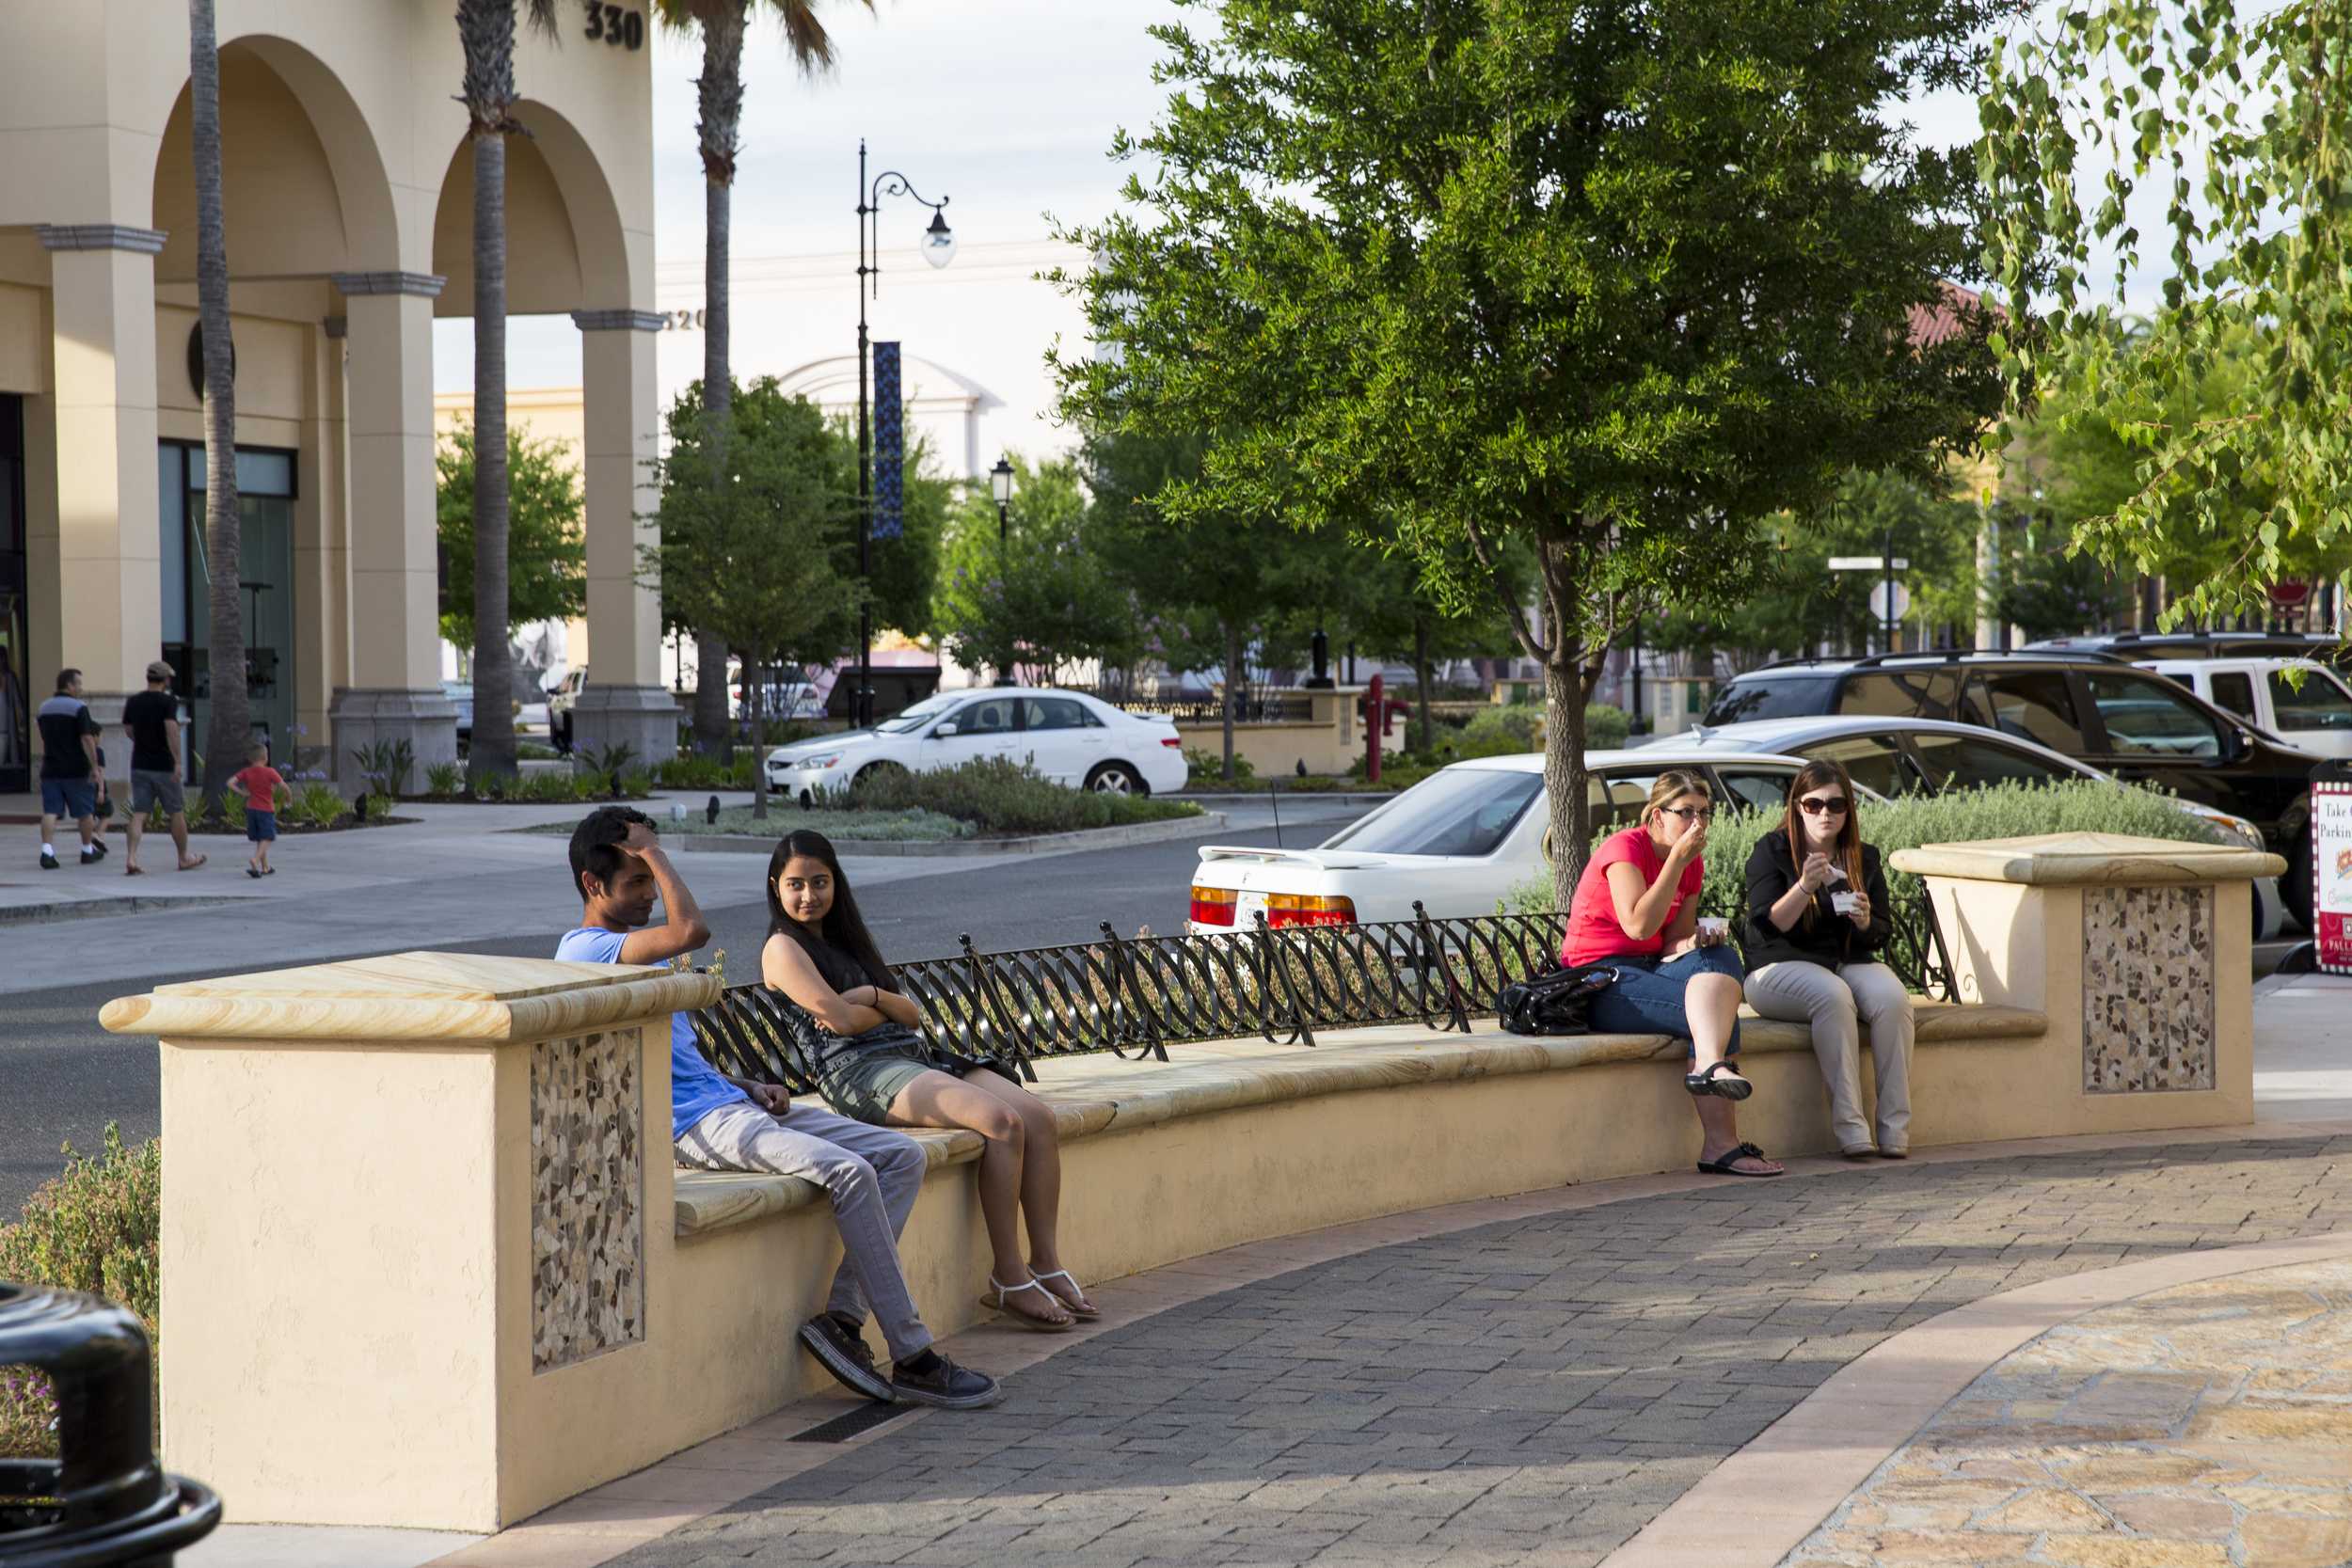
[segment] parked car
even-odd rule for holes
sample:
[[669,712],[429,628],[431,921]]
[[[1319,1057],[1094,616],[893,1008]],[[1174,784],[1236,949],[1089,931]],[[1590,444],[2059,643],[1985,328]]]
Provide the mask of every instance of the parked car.
[[[1491,914],[1515,886],[1543,870],[1548,820],[1541,753],[1520,753],[1464,761],[1440,769],[1308,850],[1210,845],[1201,848],[1192,885],[1188,930],[1197,933],[1248,927],[1255,913],[1263,911],[1270,927],[1408,919],[1417,898],[1434,918]],[[1803,758],[1729,750],[1708,753],[1675,737],[1634,750],[1602,750],[1587,752],[1588,795],[1597,827],[1627,825],[1637,818],[1658,773],[1678,766],[1705,772],[1719,801],[1779,809]]]
[[445,680],[441,684],[442,694],[453,703],[457,709],[456,736],[461,755],[469,748],[474,710],[474,689],[470,683]]
[[1955,721],[2040,744],[2114,777],[2149,784],[2253,824],[2290,863],[2281,886],[2290,911],[2308,927],[2312,891],[2309,838],[2310,774],[2322,757],[2297,750],[2166,679],[2103,652],[2029,651],[2012,654],[1965,652],[1884,655],[1864,658],[1788,660],[1737,676],[1719,691],[1705,719],[1707,728],[1770,718],[1837,715]]
[[[2352,757],[2352,687],[2334,670],[2309,658],[2254,657],[2142,659],[2137,666],[2174,680],[2212,704],[2302,750],[2331,757]],[[2299,686],[2291,675],[2300,670]]]
[[[2114,777],[2049,748],[1964,722],[1859,716],[1765,720],[1699,730],[1698,748],[1787,755],[1842,763],[1858,785],[1890,798],[2012,783],[2038,784],[2077,778],[2113,784]],[[2206,822],[2231,842],[2244,847],[2263,848],[2264,835],[2254,822],[2198,800],[2175,798],[2181,810]],[[2287,910],[2279,879],[2265,878],[2254,882],[2255,940],[2271,938],[2281,928]]]
[[885,770],[930,771],[991,756],[1027,762],[1048,780],[1100,792],[1145,794],[1180,788],[1187,774],[1175,724],[1166,718],[1130,714],[1089,695],[1049,689],[992,688],[981,690],[941,692],[868,729],[779,746],[765,758],[771,787],[808,804],[820,790],[851,788]]
[[2352,646],[2330,634],[2220,630],[2146,633],[2136,631],[2079,634],[2036,641],[2025,645],[2025,652],[2100,652],[2136,662],[2156,658],[2249,657],[2306,657],[2337,664],[2352,654]]

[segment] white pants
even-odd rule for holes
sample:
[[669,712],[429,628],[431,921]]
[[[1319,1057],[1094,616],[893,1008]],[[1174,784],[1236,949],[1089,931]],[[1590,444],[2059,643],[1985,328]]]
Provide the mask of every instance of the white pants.
[[1813,1047],[1830,1097],[1834,1130],[1842,1150],[1856,1151],[1873,1146],[1872,1129],[1863,1110],[1859,1070],[1859,1026],[1868,1025],[1876,1085],[1876,1148],[1892,1152],[1906,1152],[1909,1145],[1909,1070],[1915,1029],[1909,996],[1898,974],[1879,962],[1848,963],[1835,968],[1797,959],[1770,964],[1748,974],[1744,996],[1761,1017],[1810,1023]]

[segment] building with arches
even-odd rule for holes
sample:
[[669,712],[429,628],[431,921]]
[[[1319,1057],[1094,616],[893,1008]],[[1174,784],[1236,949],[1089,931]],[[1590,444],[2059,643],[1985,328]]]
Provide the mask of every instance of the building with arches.
[[[455,714],[438,680],[432,358],[434,318],[470,314],[472,179],[455,24],[442,0],[217,0],[226,227],[236,354],[249,694],[282,765],[303,751],[350,780],[353,751],[377,739],[409,739],[420,768],[455,756]],[[0,793],[22,788],[35,742],[22,717],[62,666],[80,667],[95,716],[111,724],[151,658],[169,658],[196,704],[198,744],[214,679],[206,653],[200,409],[186,7],[178,0],[84,0],[14,14],[0,86]],[[658,594],[637,578],[656,423],[651,55],[644,0],[562,9],[560,41],[522,33],[516,66],[524,135],[508,140],[508,292],[513,315],[565,315],[582,335],[588,608],[597,662],[576,716],[580,737],[666,756],[675,745],[675,703],[660,685]],[[119,735],[106,745],[110,771],[128,767]]]

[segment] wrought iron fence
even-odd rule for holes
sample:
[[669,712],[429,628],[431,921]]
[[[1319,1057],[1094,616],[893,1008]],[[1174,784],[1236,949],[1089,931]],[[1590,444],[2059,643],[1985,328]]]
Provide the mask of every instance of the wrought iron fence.
[[[1316,1031],[1412,1022],[1435,1028],[1468,1031],[1471,1017],[1491,1015],[1499,990],[1555,965],[1566,924],[1560,914],[1431,918],[1416,903],[1413,920],[1320,927],[1248,929],[1197,936],[1121,938],[1105,923],[1099,942],[984,954],[965,935],[959,956],[896,965],[899,987],[921,1009],[923,1034],[934,1048],[963,1057],[1009,1062],[1025,1072],[1038,1058],[1098,1053],[1167,1061],[1168,1046],[1257,1036],[1272,1043],[1314,1045]],[[816,1075],[805,1015],[778,994],[755,984],[728,988],[718,1004],[691,1015],[703,1053],[722,1070],[813,1092]],[[1919,896],[1897,902],[1889,961],[1914,990],[1948,998],[1950,967],[1930,904]]]
[[[1180,722],[1202,724],[1222,722],[1224,708],[1222,696],[1211,695],[1195,698],[1119,698],[1097,692],[1106,702],[1127,713],[1168,718]],[[1311,694],[1286,691],[1245,692],[1237,705],[1236,722],[1305,722],[1312,718]]]

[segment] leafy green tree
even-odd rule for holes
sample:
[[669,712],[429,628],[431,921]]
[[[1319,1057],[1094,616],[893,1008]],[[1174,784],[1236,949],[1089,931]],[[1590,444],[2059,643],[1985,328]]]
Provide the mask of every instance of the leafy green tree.
[[[723,449],[715,462],[706,444],[712,428],[695,388],[681,393],[666,417],[671,449],[659,463],[660,543],[642,547],[641,572],[660,586],[666,619],[716,632],[744,660],[748,716],[757,736],[764,671],[830,662],[855,632],[859,590],[835,565],[841,519],[855,504],[837,433],[813,403],[782,395],[772,377],[734,390]],[[755,816],[766,816],[766,769],[755,767]]]
[[1138,636],[1134,600],[1091,546],[1089,501],[1076,460],[1066,458],[1036,466],[1015,461],[1015,493],[1001,540],[998,510],[991,495],[977,490],[949,513],[935,622],[960,661],[1009,675],[1025,665],[1038,680],[1056,684],[1071,678],[1076,665],[1090,658],[1109,667],[1132,663]]
[[[1428,581],[1423,559],[1394,541],[1358,531],[1350,536],[1343,549],[1327,552],[1328,617],[1311,613],[1308,619],[1336,626],[1348,642],[1378,657],[1402,658],[1413,667],[1416,681],[1414,728],[1415,746],[1424,756],[1434,752],[1436,738],[1431,705],[1436,665],[1439,660],[1505,654],[1514,646],[1500,606],[1492,595],[1449,594],[1443,580]],[[1516,595],[1523,600],[1532,588],[1524,572],[1517,574]]]
[[1500,594],[1517,643],[1547,671],[1549,793],[1565,900],[1590,838],[1582,763],[1585,701],[1634,603],[1723,606],[1754,591],[1766,518],[1818,513],[1849,469],[1930,468],[1938,451],[1970,443],[1999,400],[1981,314],[1944,281],[1972,274],[1972,162],[1918,146],[1900,106],[1921,93],[1976,86],[1979,34],[2024,9],[2024,0],[1898,0],[1860,7],[1782,0],[1671,0],[1616,8],[1534,0],[1223,0],[1196,29],[1159,27],[1173,97],[1150,135],[1114,149],[1137,163],[1122,214],[1064,233],[1094,260],[1074,277],[1100,355],[1057,356],[1065,413],[1098,432],[1165,436],[1216,431],[1200,469],[1143,492],[1170,520],[1250,515],[1319,528],[1386,515],[1454,596],[1493,592],[1514,539],[1534,562],[1540,615]]
[[[2135,451],[2130,482],[2107,511],[2079,520],[2074,540],[2109,564],[2153,574],[2180,551],[2204,558],[2165,616],[2168,625],[2260,608],[2267,586],[2295,576],[2299,543],[2333,554],[2352,511],[2352,229],[2346,157],[2352,143],[2352,0],[2297,0],[2249,8],[2231,0],[2074,0],[2012,42],[1996,45],[1980,103],[1980,160],[1989,211],[1986,259],[2012,321],[1997,340],[2012,422],[2056,393],[2058,422],[2074,430],[2100,422]],[[2162,203],[2169,269],[2161,281],[2164,310],[2126,331],[2125,301],[2147,254],[2139,227],[2150,196]],[[2207,398],[2201,387],[2238,344],[2252,347],[2227,399]]]
[[[509,490],[509,548],[532,569],[509,576],[507,611],[509,626],[580,615],[585,610],[583,501],[577,470],[565,460],[564,448],[551,440],[536,440],[510,426],[507,435]],[[443,436],[436,451],[437,541],[444,568],[439,596],[439,635],[459,647],[470,647],[474,640],[474,528],[475,436],[471,426],[462,426]]]

